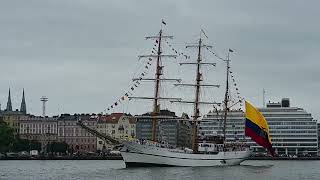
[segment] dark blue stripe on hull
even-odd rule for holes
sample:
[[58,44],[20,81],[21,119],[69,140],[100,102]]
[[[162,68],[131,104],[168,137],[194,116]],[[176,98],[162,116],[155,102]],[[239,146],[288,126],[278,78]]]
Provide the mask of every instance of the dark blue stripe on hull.
[[150,163],[145,163],[129,162],[125,162],[127,168],[130,167],[173,167],[173,165],[160,164]]

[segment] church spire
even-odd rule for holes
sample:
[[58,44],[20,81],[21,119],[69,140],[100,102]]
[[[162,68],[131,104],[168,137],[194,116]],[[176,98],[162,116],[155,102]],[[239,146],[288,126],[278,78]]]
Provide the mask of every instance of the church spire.
[[8,98],[6,111],[12,111],[12,107],[11,98],[10,87],[9,90]]
[[21,100],[20,112],[23,112],[21,113],[26,114],[27,113],[26,108],[25,95],[24,90],[23,88],[22,102]]

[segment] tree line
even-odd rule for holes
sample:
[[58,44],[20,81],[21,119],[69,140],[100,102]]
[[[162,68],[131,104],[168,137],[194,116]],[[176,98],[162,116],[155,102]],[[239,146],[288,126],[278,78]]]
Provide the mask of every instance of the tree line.
[[[17,152],[35,150],[41,151],[41,144],[40,142],[35,140],[21,139],[14,131],[14,129],[9,126],[4,122],[0,120],[0,152],[4,153],[5,152]],[[46,152],[57,152],[64,153],[68,150],[68,146],[66,143],[62,142],[52,142],[48,144],[46,148]]]

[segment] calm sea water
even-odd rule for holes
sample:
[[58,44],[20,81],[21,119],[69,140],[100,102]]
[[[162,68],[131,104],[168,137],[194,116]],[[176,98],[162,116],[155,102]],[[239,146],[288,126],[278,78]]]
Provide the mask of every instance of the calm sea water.
[[83,160],[79,161],[73,160],[64,161],[60,160],[42,161],[38,160],[34,161],[6,161],[0,160],[0,179],[20,180],[21,179],[33,179],[38,180],[46,179],[67,180],[71,179],[96,180],[131,180],[150,180],[167,179],[174,180],[178,179],[185,180],[212,180],[216,179],[221,180],[278,180],[315,179],[320,180],[320,161],[247,161],[240,166],[220,167],[163,167],[141,168],[125,168],[123,161],[97,160]]

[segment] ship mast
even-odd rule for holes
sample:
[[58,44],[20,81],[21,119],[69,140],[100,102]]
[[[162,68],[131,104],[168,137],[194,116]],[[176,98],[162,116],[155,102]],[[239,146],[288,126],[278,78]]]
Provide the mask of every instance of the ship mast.
[[178,98],[171,98],[161,97],[160,91],[161,87],[161,82],[164,81],[176,81],[180,83],[181,79],[168,79],[162,78],[163,74],[163,70],[164,66],[162,64],[162,58],[165,57],[176,57],[176,55],[169,55],[163,54],[162,49],[162,43],[163,39],[173,39],[173,36],[171,36],[163,35],[163,31],[161,27],[158,35],[154,36],[149,36],[145,38],[147,39],[151,39],[155,40],[158,45],[156,54],[144,55],[139,56],[139,58],[151,58],[156,59],[155,78],[138,78],[140,79],[134,78],[133,81],[139,81],[137,80],[146,81],[153,81],[155,82],[154,91],[154,96],[152,97],[129,97],[131,100],[132,98],[139,99],[146,99],[153,100],[153,109],[151,114],[152,120],[152,135],[151,140],[153,141],[157,141],[157,119],[159,115],[160,111],[160,105],[159,101],[162,100],[174,100],[179,101],[182,99]]
[[192,129],[192,149],[195,151],[197,151],[197,141],[198,135],[197,137],[198,132],[197,125],[197,121],[200,116],[199,115],[200,111],[199,110],[200,89],[200,85],[202,73],[201,75],[200,70],[200,64],[202,60],[201,59],[201,47],[202,41],[200,36],[199,40],[198,53],[197,63],[196,78],[196,87],[195,96],[194,111]]
[[162,74],[162,67],[160,66],[161,58],[161,48],[162,32],[162,28],[159,33],[158,45],[157,56],[158,54],[157,59],[156,70],[155,77],[156,81],[155,86],[155,93],[154,97],[155,97],[154,101],[153,112],[156,113],[158,112],[158,101],[159,93],[160,81],[160,77]]
[[161,51],[162,30],[162,28],[159,33],[158,43],[157,56],[156,70],[155,77],[155,84],[154,93],[155,91],[154,98],[154,102],[152,116],[152,141],[155,141],[156,139],[156,133],[157,115],[159,114],[160,108],[160,104],[158,104],[159,93],[160,83],[160,77],[162,74],[162,66],[160,66],[161,60],[161,56],[160,56],[162,52]]
[[223,133],[223,139],[225,143],[226,137],[226,126],[227,116],[229,109],[228,105],[229,99],[229,77],[230,69],[229,71],[230,67],[230,58],[229,60],[230,49],[227,55],[227,59],[225,60],[223,61],[225,61],[227,65],[226,66],[226,74],[227,72],[226,77],[227,77],[226,82],[226,88],[224,102],[224,116]]
[[[176,84],[174,85],[185,86],[190,86],[195,87],[195,97],[194,101],[177,101],[180,103],[187,103],[192,104],[194,105],[194,109],[192,123],[192,146],[193,152],[197,152],[198,150],[198,129],[197,125],[200,117],[201,117],[200,112],[200,105],[203,104],[209,105],[216,104],[221,104],[219,103],[213,102],[209,102],[201,101],[200,99],[201,87],[220,87],[220,85],[204,84],[200,83],[203,81],[203,75],[201,71],[201,67],[204,65],[210,65],[215,66],[216,64],[217,63],[213,63],[203,62],[201,52],[202,54],[202,48],[212,48],[212,46],[206,45],[202,43],[201,33],[200,36],[198,43],[195,45],[185,46],[188,48],[190,47],[197,48],[198,53],[197,54],[197,58],[196,62],[179,63],[181,64],[179,65],[196,65],[196,75],[195,84],[185,84],[179,83],[181,84]],[[178,102],[176,101],[170,101],[173,102]]]

